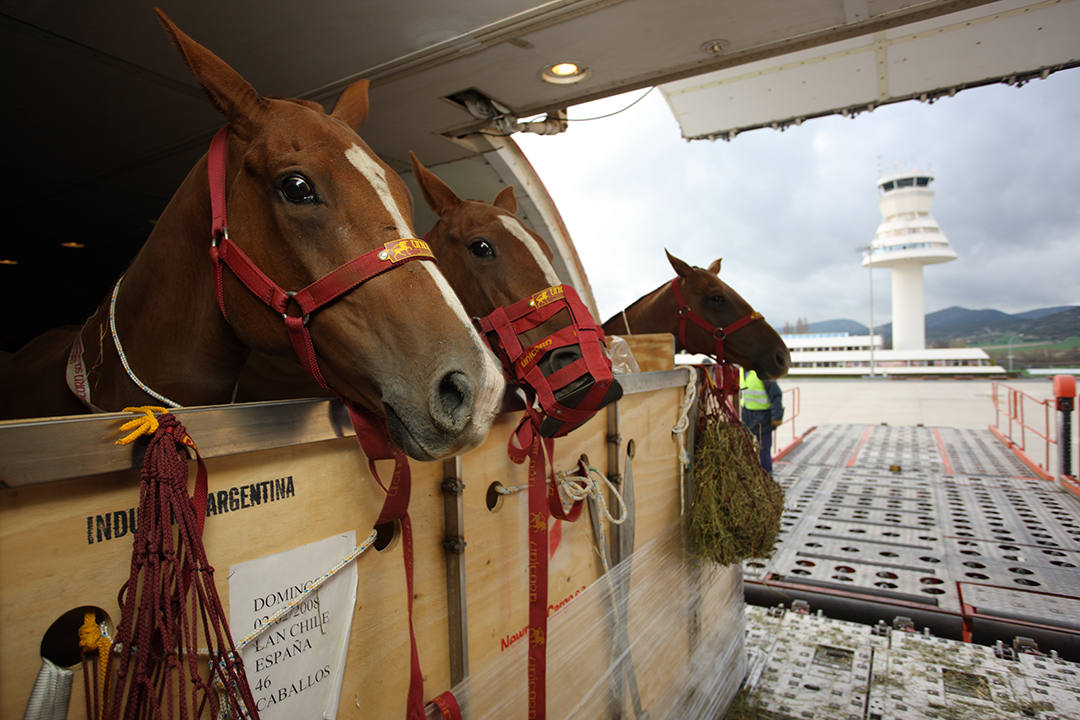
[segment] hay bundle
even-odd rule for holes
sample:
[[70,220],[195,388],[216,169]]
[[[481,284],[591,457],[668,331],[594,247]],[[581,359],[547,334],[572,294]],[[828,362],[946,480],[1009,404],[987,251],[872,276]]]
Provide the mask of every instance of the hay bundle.
[[689,513],[691,538],[699,555],[725,565],[753,557],[766,557],[770,554],[780,528],[780,518],[783,508],[783,489],[761,468],[755,439],[741,422],[720,421],[716,417],[700,426],[692,466],[692,478],[694,494]]

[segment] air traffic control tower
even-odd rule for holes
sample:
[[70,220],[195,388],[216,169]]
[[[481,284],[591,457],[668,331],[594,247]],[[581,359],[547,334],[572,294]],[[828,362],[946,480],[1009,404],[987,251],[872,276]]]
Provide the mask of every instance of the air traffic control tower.
[[910,172],[882,177],[878,181],[880,209],[883,219],[876,232],[868,253],[863,255],[862,267],[887,268],[892,270],[892,345],[894,350],[920,350],[925,348],[923,281],[923,266],[955,260],[957,256],[930,212],[934,193],[928,187],[934,177],[928,173]]

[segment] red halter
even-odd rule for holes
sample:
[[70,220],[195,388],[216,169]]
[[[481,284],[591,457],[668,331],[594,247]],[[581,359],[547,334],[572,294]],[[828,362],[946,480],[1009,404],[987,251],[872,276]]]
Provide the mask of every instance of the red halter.
[[698,314],[686,303],[679,284],[679,278],[675,277],[671,283],[678,307],[679,321],[679,341],[683,348],[687,348],[685,334],[687,320],[691,321],[713,335],[715,342],[715,359],[718,363],[725,364],[724,343],[724,338],[754,321],[763,318],[761,314],[754,311],[722,328],[710,324]]
[[[258,298],[271,308],[281,314],[295,352],[301,363],[322,387],[330,389],[320,369],[310,333],[307,327],[311,314],[375,276],[413,260],[436,260],[427,243],[417,238],[402,238],[358,256],[298,291],[286,291],[269,278],[229,237],[226,220],[226,182],[225,173],[228,128],[224,127],[213,137],[208,156],[208,170],[213,219],[210,255],[214,268],[217,299],[222,314],[227,320],[222,291],[222,262]],[[288,313],[290,303],[300,310],[297,316]]]
[[[614,382],[610,360],[603,353],[603,332],[595,323],[590,313],[571,286],[559,285],[544,290],[516,303],[498,308],[486,317],[477,320],[480,331],[501,361],[508,378],[539,400],[541,411],[538,415],[538,432],[545,437],[559,437],[565,435],[591,418],[601,407],[621,396],[621,387]],[[528,348],[523,348],[518,335],[540,326],[564,309],[570,314],[571,323]],[[579,346],[582,357],[546,377],[538,365],[544,356],[556,349],[570,346]],[[556,393],[583,379],[588,389],[580,400],[571,407],[556,399]],[[488,333],[495,333],[495,343],[488,337]],[[619,394],[613,398],[608,397],[612,391]]]

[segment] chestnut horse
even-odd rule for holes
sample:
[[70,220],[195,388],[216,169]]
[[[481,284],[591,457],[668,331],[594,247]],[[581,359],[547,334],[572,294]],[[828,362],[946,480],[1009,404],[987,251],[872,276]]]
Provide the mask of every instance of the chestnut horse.
[[[529,229],[516,217],[517,203],[513,188],[508,186],[498,193],[492,204],[460,198],[450,187],[410,154],[413,172],[425,201],[439,218],[424,239],[435,253],[439,266],[471,317],[484,317],[499,307],[509,305],[561,282],[552,265],[550,251],[543,239]],[[297,398],[325,394],[299,367],[294,358],[254,353],[241,376],[237,399],[243,401]],[[547,376],[582,357],[578,347],[563,347],[549,353],[540,364]],[[526,346],[542,340],[545,336],[568,325],[568,318],[558,315],[544,324],[521,335]]]
[[[240,371],[252,349],[280,355],[307,343],[307,363],[339,395],[387,418],[392,439],[415,459],[428,460],[461,452],[483,440],[502,401],[504,382],[501,371],[411,225],[411,197],[403,182],[355,133],[368,113],[367,81],[347,87],[330,115],[314,102],[263,97],[225,62],[187,36],[159,12],[160,20],[192,72],[228,123],[227,140],[195,165],[172,198],[146,242],[110,296],[78,332],[52,331],[28,344],[0,368],[0,412],[9,417],[73,414],[92,408],[116,411],[128,405],[201,405],[231,402]],[[224,158],[222,200],[228,200],[228,229],[217,233],[220,200],[212,207],[208,164],[208,157]],[[236,255],[254,267],[241,281]],[[336,292],[315,293],[331,275]],[[214,249],[208,257],[212,215],[215,221]],[[65,367],[73,392],[64,388]]]
[[[677,348],[693,354],[717,355],[717,334],[694,322],[680,322],[680,315],[691,311],[702,319],[703,323],[722,330],[740,322],[738,327],[721,335],[723,352],[727,359],[757,372],[762,379],[783,377],[790,367],[789,351],[777,332],[761,318],[741,296],[719,278],[721,259],[714,261],[707,270],[687,263],[666,252],[668,259],[676,273],[675,281],[666,283],[642,297],[606,321],[603,326],[605,334],[654,333],[671,333],[676,337]],[[673,282],[677,283],[688,310],[681,311]]]

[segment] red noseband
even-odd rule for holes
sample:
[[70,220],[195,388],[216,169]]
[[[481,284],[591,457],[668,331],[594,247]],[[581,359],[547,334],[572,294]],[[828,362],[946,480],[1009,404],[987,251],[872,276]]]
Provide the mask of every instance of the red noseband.
[[[269,278],[229,237],[226,219],[226,160],[228,127],[220,129],[213,139],[208,156],[208,171],[213,219],[210,255],[214,269],[217,300],[223,316],[227,319],[222,292],[222,263],[257,297],[281,315],[295,352],[301,363],[322,387],[330,389],[320,369],[311,336],[307,327],[311,314],[372,278],[412,260],[426,260],[434,262],[435,258],[426,242],[417,238],[402,238],[358,256],[298,291],[286,291]],[[289,305],[295,305],[299,314],[289,314]]]
[[[486,317],[476,320],[480,331],[501,361],[508,378],[526,390],[532,414],[536,412],[531,406],[534,398],[539,401],[540,411],[536,418],[540,434],[546,437],[557,437],[565,435],[588,420],[602,407],[621,395],[621,388],[614,381],[610,361],[603,352],[604,335],[573,288],[567,285],[559,285],[541,291],[526,299],[497,309]],[[519,335],[540,326],[565,309],[569,314],[572,323],[527,348],[522,346]],[[580,357],[546,377],[540,367],[541,359],[561,347],[579,347]],[[576,383],[575,403],[567,405],[566,392]],[[615,391],[619,396],[608,397]]]
[[762,317],[760,313],[753,311],[747,315],[721,328],[710,324],[698,314],[692,310],[685,300],[679,284],[679,278],[675,277],[671,283],[678,308],[679,320],[679,341],[685,351],[687,347],[685,335],[687,319],[691,321],[714,336],[715,342],[715,359],[718,363],[725,364],[724,341],[725,337]]

